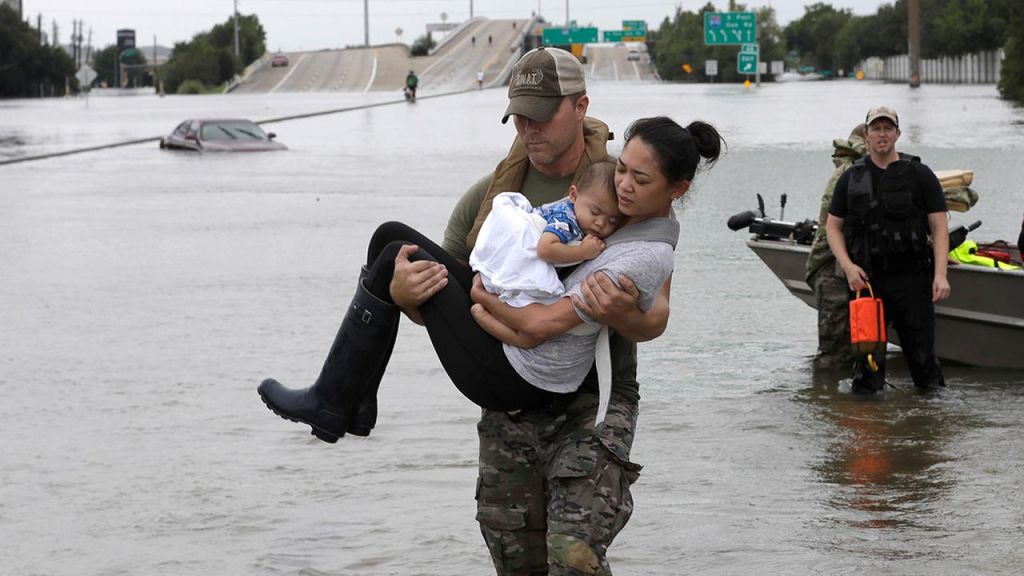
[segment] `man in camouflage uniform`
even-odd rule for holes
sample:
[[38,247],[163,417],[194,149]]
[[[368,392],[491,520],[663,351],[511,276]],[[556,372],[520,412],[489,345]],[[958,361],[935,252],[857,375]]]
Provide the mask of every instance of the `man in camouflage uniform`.
[[854,128],[848,139],[835,139],[833,143],[834,151],[832,158],[836,168],[826,185],[822,198],[818,226],[806,265],[805,279],[814,292],[818,314],[818,347],[814,360],[815,368],[849,367],[853,360],[850,342],[849,311],[849,290],[845,274],[838,265],[828,245],[825,230],[825,223],[835,186],[841,175],[858,159],[867,154],[864,138],[865,125],[861,124]]
[[[477,431],[480,439],[477,518],[498,576],[528,576],[611,575],[606,556],[610,544],[629,519],[633,508],[629,487],[637,478],[641,467],[628,461],[638,414],[635,342],[656,338],[667,326],[669,282],[663,287],[652,309],[645,314],[636,307],[637,293],[631,282],[622,278],[623,291],[600,273],[584,282],[585,313],[614,329],[610,342],[612,365],[612,393],[605,422],[594,427],[598,403],[597,384],[594,369],[578,392],[562,397],[541,408],[510,412],[484,410]],[[541,47],[524,55],[513,69],[509,87],[509,104],[502,122],[513,116],[517,137],[506,158],[489,174],[472,186],[458,202],[445,229],[443,247],[456,258],[465,262],[495,194],[518,190],[535,205],[561,199],[589,163],[607,158],[606,143],[611,138],[605,123],[585,116],[589,104],[582,65],[567,51]],[[416,307],[425,297],[414,297],[424,280],[417,270],[397,265],[390,292],[401,308]]]

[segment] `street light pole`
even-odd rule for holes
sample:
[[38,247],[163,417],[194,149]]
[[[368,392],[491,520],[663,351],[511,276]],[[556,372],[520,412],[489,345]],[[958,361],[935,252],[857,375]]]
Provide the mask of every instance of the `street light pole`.
[[910,75],[909,84],[911,88],[918,88],[920,85],[920,9],[919,0],[908,0],[908,35]]
[[239,34],[238,11],[238,0],[234,0],[234,51],[237,61],[240,57],[239,40]]
[[369,30],[368,7],[368,0],[364,0],[364,43],[365,47],[370,47],[369,34]]

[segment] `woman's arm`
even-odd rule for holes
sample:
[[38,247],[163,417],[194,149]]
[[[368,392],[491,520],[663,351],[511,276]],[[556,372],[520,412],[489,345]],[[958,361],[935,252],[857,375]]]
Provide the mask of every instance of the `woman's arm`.
[[492,336],[502,342],[520,348],[528,349],[536,346],[542,342],[542,340],[533,339],[520,332],[513,329],[504,324],[494,316],[487,311],[481,304],[474,304],[471,308],[471,313],[478,324],[487,332]]
[[471,297],[474,302],[483,306],[483,308],[502,324],[532,340],[542,341],[561,334],[583,322],[573,308],[572,302],[567,298],[562,298],[550,305],[532,304],[519,308],[513,307],[501,301],[497,296],[486,291],[483,286],[478,274],[474,278]]
[[638,307],[639,292],[632,280],[623,274],[619,276],[621,290],[605,273],[594,273],[587,277],[581,286],[586,302],[574,294],[573,301],[578,309],[589,317],[602,324],[609,326],[624,337],[635,342],[650,341],[660,336],[666,330],[670,309],[671,274],[660,288],[651,308],[645,312]]

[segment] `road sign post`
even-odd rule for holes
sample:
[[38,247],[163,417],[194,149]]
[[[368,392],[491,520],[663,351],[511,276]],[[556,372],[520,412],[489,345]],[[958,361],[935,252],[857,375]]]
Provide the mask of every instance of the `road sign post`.
[[706,45],[730,45],[758,43],[756,12],[727,12],[725,13],[704,13],[704,33]]
[[737,69],[740,74],[756,74],[756,85],[760,85],[757,15],[753,12],[729,12],[717,13],[709,12],[704,14],[704,32],[706,45],[741,45],[741,50],[737,59]]
[[627,42],[642,42],[646,40],[646,33],[641,31],[631,30],[607,30],[602,32],[602,38],[604,42],[614,43]]
[[713,82],[713,77],[718,75],[718,60],[706,60],[705,65],[705,75],[712,77]]
[[746,53],[742,52],[738,54],[737,67],[738,73],[748,75],[757,73],[757,53]]
[[596,27],[587,27],[585,28],[547,28],[543,30],[542,37],[543,43],[547,45],[562,45],[573,44],[598,43],[598,31]]

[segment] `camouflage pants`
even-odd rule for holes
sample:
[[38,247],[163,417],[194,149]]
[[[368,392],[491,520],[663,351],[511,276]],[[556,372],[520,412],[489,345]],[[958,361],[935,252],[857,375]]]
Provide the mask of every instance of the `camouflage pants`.
[[850,342],[849,311],[849,288],[846,278],[836,264],[825,265],[811,277],[811,286],[814,291],[818,314],[818,348],[814,362],[818,367],[847,367],[852,365],[852,354]]
[[592,392],[580,391],[541,409],[512,414],[485,410],[477,428],[480,441],[479,477],[477,487],[478,521],[499,576],[551,576],[612,575],[605,555],[612,541],[629,520],[633,507],[629,486],[637,479],[641,467],[628,460],[637,418],[637,404],[613,393],[605,423],[594,428],[598,397]]

